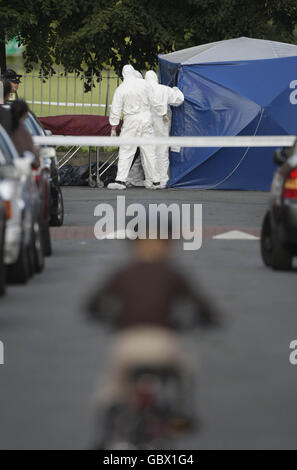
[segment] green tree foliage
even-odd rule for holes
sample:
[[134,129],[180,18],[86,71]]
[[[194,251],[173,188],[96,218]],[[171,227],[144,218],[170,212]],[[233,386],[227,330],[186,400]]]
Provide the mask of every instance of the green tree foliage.
[[126,62],[135,61],[139,69],[156,66],[157,54],[201,44],[240,36],[244,36],[294,42],[294,29],[297,22],[297,0],[140,0],[0,0],[0,31],[8,38],[15,36],[26,46],[25,65],[29,71],[37,62],[46,74],[54,63],[61,64],[69,71],[93,70],[98,75],[104,65],[111,65],[118,73]]
[[2,70],[6,68],[5,57],[4,41],[16,37],[18,41],[23,43],[26,47],[25,57],[26,67],[30,69],[33,63],[38,63],[46,70],[48,71],[54,59],[54,48],[51,47],[54,42],[54,32],[52,27],[53,9],[53,2],[49,0],[0,0],[0,66]]

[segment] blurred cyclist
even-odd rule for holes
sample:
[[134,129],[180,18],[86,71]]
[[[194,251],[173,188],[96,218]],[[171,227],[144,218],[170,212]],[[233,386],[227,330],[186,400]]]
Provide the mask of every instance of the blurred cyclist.
[[[190,375],[190,362],[183,352],[175,330],[176,326],[173,316],[174,303],[180,299],[187,299],[192,301],[197,311],[197,318],[200,323],[207,325],[216,324],[218,319],[216,311],[196,287],[195,291],[188,283],[182,274],[178,273],[168,262],[168,257],[172,243],[169,239],[161,239],[159,235],[157,239],[137,239],[133,241],[134,255],[135,259],[127,266],[115,274],[101,290],[96,290],[88,304],[88,310],[94,319],[103,319],[113,322],[119,331],[113,347],[111,378],[106,391],[101,397],[101,401],[111,404],[118,403],[125,403],[131,395],[131,371],[143,367],[160,369],[164,368],[175,369],[184,382],[181,386],[182,393],[180,402],[181,408],[189,408],[189,397],[184,396],[188,387],[187,381]],[[116,300],[119,307],[115,315],[106,309],[107,303],[112,299]]]

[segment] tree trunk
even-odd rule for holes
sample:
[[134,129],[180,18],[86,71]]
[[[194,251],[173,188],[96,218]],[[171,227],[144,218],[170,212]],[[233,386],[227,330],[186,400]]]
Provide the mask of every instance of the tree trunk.
[[5,36],[4,32],[0,31],[0,64],[1,76],[6,70],[6,59],[5,42]]

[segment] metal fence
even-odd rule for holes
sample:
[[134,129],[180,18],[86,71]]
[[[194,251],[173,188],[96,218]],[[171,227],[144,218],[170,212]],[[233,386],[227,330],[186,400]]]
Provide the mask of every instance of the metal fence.
[[[39,116],[43,116],[67,114],[85,114],[108,115],[114,91],[121,81],[119,77],[113,72],[108,70],[102,71],[102,75],[100,78],[93,74],[89,75],[70,73],[61,69],[57,69],[56,73],[45,76],[38,70],[33,70],[31,73],[21,72],[23,76],[18,91],[19,96],[27,101],[33,111]],[[88,83],[90,86],[90,91],[86,92],[84,87]]]

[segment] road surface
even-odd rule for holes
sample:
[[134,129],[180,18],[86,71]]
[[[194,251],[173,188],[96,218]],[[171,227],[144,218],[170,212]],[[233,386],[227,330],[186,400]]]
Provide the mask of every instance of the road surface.
[[[199,376],[198,410],[202,423],[200,432],[179,441],[177,447],[187,449],[297,449],[296,408],[297,368],[289,363],[289,345],[297,336],[297,306],[296,270],[290,273],[278,273],[265,268],[260,257],[258,240],[218,240],[212,236],[236,230],[258,237],[268,198],[268,193],[182,190],[148,191],[141,188],[125,192],[127,202],[203,203],[203,247],[197,252],[177,250],[173,255],[174,261],[190,276],[192,283],[200,283],[225,315],[223,327],[210,332],[194,331],[184,335],[184,341]],[[114,205],[117,193],[87,188],[64,188],[66,214],[64,227],[53,229],[54,256],[47,260],[46,270],[43,274],[35,276],[27,286],[10,286],[6,297],[0,300],[0,338],[5,348],[5,365],[0,365],[0,449],[87,449],[92,443],[94,428],[94,392],[104,381],[112,337],[112,333],[101,325],[95,325],[87,321],[84,312],[85,301],[90,290],[104,281],[108,275],[131,256],[129,241],[94,240],[93,231],[95,222],[94,209],[97,204],[107,202]]]

